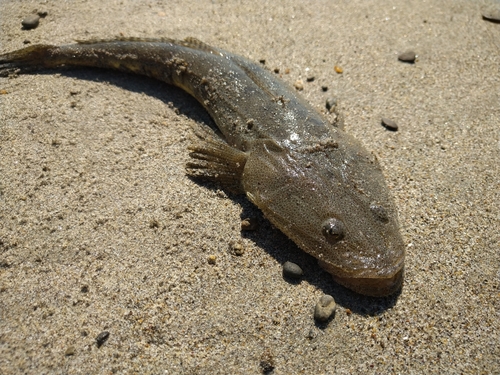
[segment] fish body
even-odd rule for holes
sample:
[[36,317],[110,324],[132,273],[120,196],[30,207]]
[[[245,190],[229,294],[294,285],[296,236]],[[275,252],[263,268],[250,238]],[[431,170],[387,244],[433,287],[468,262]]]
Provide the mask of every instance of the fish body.
[[204,106],[214,120],[223,138],[208,131],[198,131],[199,141],[190,147],[192,158],[186,169],[191,175],[216,180],[234,190],[244,192],[250,201],[262,210],[265,216],[301,248],[318,259],[321,266],[330,273],[337,282],[359,293],[374,296],[390,295],[401,288],[404,269],[404,245],[399,229],[396,208],[389,194],[378,160],[350,135],[330,124],[292,89],[267,70],[247,59],[207,45],[195,39],[189,38],[183,41],[164,39],[126,39],[91,41],[61,46],[35,45],[0,56],[0,73],[15,69],[50,68],[62,66],[83,66],[107,68],[149,76],[184,89]]

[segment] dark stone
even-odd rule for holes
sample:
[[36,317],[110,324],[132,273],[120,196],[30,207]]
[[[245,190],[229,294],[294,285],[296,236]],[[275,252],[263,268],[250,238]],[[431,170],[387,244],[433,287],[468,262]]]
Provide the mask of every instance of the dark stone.
[[303,271],[300,266],[294,263],[288,261],[283,264],[283,276],[289,278],[294,279],[298,279],[302,277],[303,275]]
[[96,338],[96,343],[98,348],[100,347],[106,342],[110,335],[109,331],[102,331]]
[[39,16],[35,14],[33,15],[31,15],[23,19],[22,22],[23,29],[27,30],[34,29],[39,25],[40,16]]
[[382,118],[381,122],[383,126],[387,129],[391,131],[396,131],[398,130],[398,126],[396,122],[390,119],[386,118]]
[[411,51],[407,51],[403,53],[402,53],[398,56],[398,60],[403,61],[401,62],[413,63],[415,62],[416,56],[415,52]]

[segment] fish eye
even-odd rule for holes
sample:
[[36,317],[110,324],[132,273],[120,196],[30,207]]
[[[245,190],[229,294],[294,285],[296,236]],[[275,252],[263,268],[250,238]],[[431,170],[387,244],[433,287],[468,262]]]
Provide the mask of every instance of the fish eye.
[[389,221],[389,217],[386,209],[382,206],[375,203],[373,203],[370,205],[370,209],[377,219],[385,223]]
[[329,218],[323,222],[322,227],[322,234],[324,235],[328,242],[336,242],[343,238],[344,234],[344,227],[343,222],[335,218]]

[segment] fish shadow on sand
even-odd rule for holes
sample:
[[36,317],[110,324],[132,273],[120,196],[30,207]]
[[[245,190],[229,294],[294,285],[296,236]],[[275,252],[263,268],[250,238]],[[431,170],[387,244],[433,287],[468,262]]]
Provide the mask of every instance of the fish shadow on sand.
[[[370,297],[361,295],[351,291],[332,280],[331,275],[318,266],[316,259],[303,251],[267,220],[259,209],[247,200],[245,196],[228,193],[229,197],[243,208],[241,216],[242,220],[249,217],[256,218],[260,227],[255,231],[242,231],[242,237],[249,239],[273,257],[281,264],[290,261],[299,265],[305,271],[302,279],[298,281],[286,280],[292,284],[298,285],[302,282],[307,282],[313,285],[325,293],[333,296],[337,304],[357,314],[369,316],[377,316],[394,306],[397,302],[401,291],[387,297]],[[193,98],[181,89],[151,78],[113,71],[108,71],[96,68],[79,68],[38,70],[37,74],[51,74],[58,73],[66,77],[101,83],[105,82],[128,91],[144,94],[156,98],[165,103],[166,106],[173,106],[179,114],[189,118],[203,126],[208,126],[216,130],[216,125],[204,108]],[[224,188],[215,183],[203,181],[189,177],[197,184],[206,188],[214,190]]]

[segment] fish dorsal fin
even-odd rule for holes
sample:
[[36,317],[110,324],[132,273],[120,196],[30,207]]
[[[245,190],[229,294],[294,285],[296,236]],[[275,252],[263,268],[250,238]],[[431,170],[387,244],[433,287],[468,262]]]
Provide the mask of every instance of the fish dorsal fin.
[[203,42],[196,38],[192,37],[188,37],[183,40],[177,40],[169,38],[160,38],[138,37],[128,37],[119,36],[112,38],[103,38],[101,39],[97,38],[86,40],[74,40],[79,44],[94,44],[99,43],[122,42],[133,42],[166,43],[173,43],[182,46],[194,49],[215,53],[219,53],[219,50]]
[[188,37],[183,40],[183,41],[178,43],[186,47],[203,51],[219,54],[220,52],[219,50],[203,42],[196,38],[192,37]]
[[172,43],[177,45],[210,53],[219,54],[221,53],[221,51],[193,37],[188,37],[183,40],[177,40],[169,38],[160,38],[138,37],[128,37],[118,36],[114,38],[97,39],[81,40],[74,40],[79,44],[96,44],[101,43],[124,42],[132,42],[157,43]]
[[86,40],[74,40],[79,44],[94,44],[101,43],[122,42],[143,42],[170,43],[181,44],[181,42],[175,40],[170,38],[152,38],[134,37],[130,37],[116,36],[118,37],[100,39],[98,38]]

